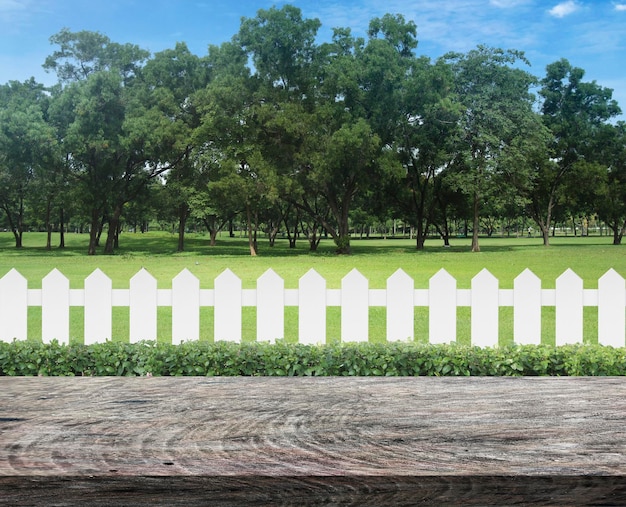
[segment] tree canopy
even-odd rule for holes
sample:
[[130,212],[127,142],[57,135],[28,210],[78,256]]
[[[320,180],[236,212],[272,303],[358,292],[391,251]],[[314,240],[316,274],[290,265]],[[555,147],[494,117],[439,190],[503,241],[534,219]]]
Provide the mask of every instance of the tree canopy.
[[253,256],[259,252],[258,231],[267,232],[271,245],[281,230],[294,248],[299,237],[305,237],[313,250],[323,234],[333,238],[338,253],[350,253],[350,238],[373,223],[393,220],[409,226],[419,251],[429,235],[439,236],[447,245],[451,230],[472,235],[472,250],[479,251],[479,233],[492,234],[496,222],[510,232],[510,224],[537,225],[546,246],[556,221],[598,218],[606,223],[618,245],[626,229],[625,126],[614,120],[621,112],[609,89],[584,80],[584,71],[561,59],[547,66],[543,78],[531,74],[523,51],[480,46],[465,53],[450,53],[434,60],[419,54],[418,27],[399,13],[372,19],[365,37],[355,37],[348,27],[334,27],[331,40],[319,42],[320,20],[304,18],[296,6],[286,5],[259,10],[255,17],[242,19],[239,31],[219,46],[210,46],[206,55],[194,55],[183,41],[154,55],[132,43],[116,43],[98,32],[62,30],[49,39],[54,49],[42,65],[59,79],[50,89],[32,80],[0,85],[0,208],[19,248],[24,230],[41,228],[47,231],[47,248],[51,248],[51,230],[62,232],[70,225],[90,233],[88,254],[96,254],[105,231],[104,253],[115,253],[122,227],[145,230],[149,222],[176,224],[179,252],[185,249],[185,232],[190,226],[207,228],[213,245],[218,231],[226,227],[244,230]]

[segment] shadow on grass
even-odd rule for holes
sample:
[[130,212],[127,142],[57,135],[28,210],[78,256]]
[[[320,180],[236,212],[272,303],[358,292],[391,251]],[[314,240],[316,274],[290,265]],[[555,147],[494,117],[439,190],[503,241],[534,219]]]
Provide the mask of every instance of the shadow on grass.
[[[113,255],[120,256],[181,256],[245,257],[250,255],[247,239],[242,237],[230,238],[221,236],[214,247],[209,245],[209,235],[190,233],[186,236],[184,252],[177,252],[177,235],[166,232],[151,232],[146,234],[136,233],[124,233],[120,238],[120,247]],[[455,253],[470,253],[470,238],[451,238],[451,247],[444,247],[441,239],[428,239],[424,250],[417,252],[414,240],[397,238],[381,239],[364,239],[352,238],[351,245],[353,256],[377,256],[383,254],[406,254],[415,253],[419,255],[438,254],[446,252]],[[18,256],[57,257],[86,256],[88,242],[88,234],[66,233],[66,247],[62,250],[55,246],[50,250],[45,249],[45,233],[24,233],[24,248],[16,249],[12,233],[0,232],[0,254],[4,257]],[[308,242],[304,239],[299,240],[295,248],[289,248],[288,240],[281,238],[276,240],[275,246],[271,247],[267,238],[261,237],[258,243],[260,256],[272,258],[287,257],[336,257],[336,247],[331,239],[326,238],[321,241],[316,251],[310,251]],[[509,252],[542,248],[541,238],[485,238],[480,239],[481,252],[488,253]],[[612,239],[606,236],[600,237],[570,237],[551,238],[551,248],[588,248],[611,245]],[[103,246],[97,250],[97,255],[103,255]],[[58,236],[54,236],[53,241],[58,243]]]

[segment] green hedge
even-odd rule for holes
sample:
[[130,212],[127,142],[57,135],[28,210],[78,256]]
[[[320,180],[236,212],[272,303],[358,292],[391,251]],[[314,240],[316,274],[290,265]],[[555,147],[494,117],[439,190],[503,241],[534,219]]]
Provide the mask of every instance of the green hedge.
[[164,376],[453,376],[626,376],[626,349],[597,346],[517,346],[497,348],[483,348],[452,345],[423,345],[411,343],[372,344],[368,343],[315,346],[280,342],[275,344],[261,343],[219,343],[190,342],[175,346],[148,342],[134,344],[110,342],[86,346],[80,345],[65,346],[57,343],[45,344],[29,341],[15,341],[11,343],[0,342],[0,376],[42,375],[47,376],[139,376],[143,375]]

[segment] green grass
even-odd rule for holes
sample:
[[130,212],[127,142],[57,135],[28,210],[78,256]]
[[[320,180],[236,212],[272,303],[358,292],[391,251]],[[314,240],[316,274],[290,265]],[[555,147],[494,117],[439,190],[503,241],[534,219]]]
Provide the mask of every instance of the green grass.
[[[176,253],[176,235],[153,231],[147,234],[122,234],[120,251],[114,256],[86,256],[88,235],[70,234],[66,236],[67,249],[46,251],[44,233],[25,233],[23,250],[15,250],[11,233],[0,233],[0,277],[14,267],[27,278],[30,288],[41,288],[41,279],[55,267],[69,278],[71,288],[82,288],[84,279],[98,267],[112,279],[114,288],[128,288],[130,278],[144,266],[157,280],[159,288],[170,288],[172,278],[186,268],[199,278],[202,288],[212,288],[214,279],[228,267],[243,280],[243,288],[254,288],[258,277],[271,267],[284,279],[286,288],[298,288],[298,279],[313,267],[326,279],[328,288],[339,288],[343,277],[355,267],[369,279],[370,288],[384,288],[388,277],[400,267],[414,279],[416,288],[428,288],[428,279],[443,267],[458,280],[458,288],[469,288],[473,277],[485,267],[499,279],[501,288],[513,288],[513,279],[528,267],[542,280],[543,288],[554,288],[556,278],[569,267],[583,278],[585,288],[596,288],[598,278],[611,268],[626,276],[626,255],[623,247],[612,246],[610,237],[554,237],[550,248],[543,248],[540,238],[481,238],[481,253],[471,253],[469,239],[451,239],[451,248],[443,248],[440,240],[428,240],[424,251],[416,252],[413,241],[403,239],[373,240],[353,240],[353,256],[336,256],[331,240],[323,241],[317,253],[309,253],[306,241],[300,241],[295,249],[289,249],[286,240],[278,240],[275,247],[270,248],[266,240],[260,239],[260,256],[250,258],[246,239],[220,237],[217,246],[209,247],[207,235],[188,234],[185,252]],[[385,335],[385,309],[370,308],[370,339],[377,342]],[[114,308],[114,339],[128,339],[128,309]],[[501,344],[512,343],[512,308],[500,308]],[[469,343],[470,315],[468,308],[459,308],[457,330],[460,343]],[[585,308],[585,342],[597,342],[596,308]],[[171,310],[159,307],[159,341],[171,341]],[[416,341],[427,341],[428,313],[426,309],[416,308],[415,333]],[[339,309],[330,307],[328,311],[328,341],[339,340],[340,328]],[[544,343],[554,343],[554,308],[543,308]],[[286,340],[295,341],[297,332],[297,308],[286,308]],[[244,308],[244,340],[253,340],[256,333],[254,308]],[[40,308],[30,308],[29,313],[29,338],[40,338]],[[202,340],[212,340],[212,309],[206,308],[201,311]],[[82,308],[72,308],[72,336],[82,336]]]

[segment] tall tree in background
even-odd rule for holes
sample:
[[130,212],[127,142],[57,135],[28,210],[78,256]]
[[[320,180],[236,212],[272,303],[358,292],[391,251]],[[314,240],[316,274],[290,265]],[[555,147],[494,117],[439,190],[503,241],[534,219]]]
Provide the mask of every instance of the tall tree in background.
[[255,171],[257,182],[264,190],[264,195],[270,199],[265,203],[270,207],[265,214],[270,232],[270,243],[283,222],[293,236],[291,246],[295,240],[296,212],[292,200],[302,193],[302,189],[294,175],[300,167],[309,163],[308,142],[312,134],[313,116],[317,103],[317,80],[319,72],[315,39],[321,23],[316,19],[303,19],[300,9],[287,5],[279,9],[259,10],[255,18],[244,19],[235,40],[251,59],[254,71],[252,79],[256,83],[246,118],[246,122],[254,138],[257,166],[260,170]]
[[45,170],[45,162],[50,159],[56,142],[55,130],[46,122],[45,116],[48,102],[43,86],[32,79],[23,83],[12,81],[0,87],[0,208],[5,212],[9,226],[15,238],[15,247],[21,248],[24,229],[24,213],[26,199],[33,193],[32,182],[36,173]]
[[601,158],[604,163],[601,167],[604,174],[592,186],[598,190],[599,195],[596,203],[596,207],[599,218],[604,221],[613,233],[613,245],[620,245],[623,237],[626,232],[626,122],[619,122],[615,125],[607,125],[600,134],[601,138],[600,144],[602,149]]
[[142,102],[156,115],[161,116],[161,122],[166,125],[171,139],[169,152],[163,151],[159,154],[161,163],[172,168],[165,175],[167,183],[166,189],[171,195],[176,204],[178,221],[178,251],[184,251],[184,238],[187,220],[191,212],[190,199],[200,177],[200,165],[198,159],[198,150],[194,142],[194,130],[199,126],[201,115],[197,106],[197,94],[207,86],[210,74],[207,61],[192,54],[184,43],[177,43],[175,48],[156,53],[146,64],[142,72]]
[[464,110],[460,121],[461,133],[457,156],[454,161],[455,178],[458,188],[469,196],[472,202],[473,218],[472,252],[480,251],[479,242],[480,217],[483,200],[489,193],[490,187],[503,183],[501,161],[504,155],[509,159],[524,155],[520,150],[525,144],[519,143],[520,137],[526,136],[536,122],[536,116],[532,109],[533,98],[529,91],[531,85],[535,83],[535,78],[527,72],[514,66],[517,62],[528,63],[522,52],[480,46],[465,54],[449,54],[444,57],[452,66],[454,73],[455,90]]
[[602,138],[599,134],[606,123],[621,112],[616,102],[612,98],[612,90],[600,86],[595,82],[584,82],[584,70],[573,66],[564,58],[547,66],[546,75],[541,81],[541,88],[539,92],[543,99],[542,112],[544,122],[551,133],[551,160],[545,160],[536,181],[536,187],[533,193],[531,210],[532,216],[542,231],[544,245],[549,247],[549,237],[554,209],[559,203],[561,188],[567,184],[567,179],[573,175],[576,164],[582,162],[593,163],[596,159],[596,153],[602,153],[597,141]]
[[[60,83],[64,86],[61,97],[57,102],[56,121],[62,124],[66,134],[64,138],[65,151],[70,154],[72,171],[89,209],[90,227],[89,255],[94,255],[97,249],[101,221],[105,213],[110,213],[114,219],[109,224],[109,233],[115,235],[123,199],[115,195],[118,186],[124,186],[124,180],[128,181],[128,170],[140,169],[145,161],[134,158],[124,160],[124,153],[130,154],[130,138],[123,139],[123,127],[127,112],[128,101],[127,94],[142,64],[148,56],[147,52],[133,45],[112,43],[106,36],[95,32],[83,31],[74,33],[64,29],[49,39],[60,48],[46,59],[44,68],[56,72]],[[107,246],[108,253],[112,253],[112,237]]]
[[[316,107],[310,124],[313,134],[307,138],[307,149],[310,154],[310,163],[301,165],[296,174],[304,190],[301,198],[296,204],[323,226],[335,241],[338,253],[350,254],[350,214],[356,196],[379,184],[400,166],[392,147],[393,135],[400,119],[396,103],[401,84],[406,77],[410,62],[409,54],[416,44],[414,25],[405,23],[402,16],[373,20],[367,44],[363,39],[353,37],[348,29],[335,29],[332,42],[321,46],[319,52],[320,72]],[[318,206],[322,200],[326,203],[325,207]]]
[[[149,180],[169,170],[184,157],[184,150],[174,148],[181,140],[179,122],[150,103],[139,78],[141,67],[150,54],[136,46],[129,44],[120,45],[97,33],[84,31],[75,33],[64,30],[50,39],[61,47],[47,59],[45,67],[56,71],[61,83],[68,83],[63,90],[58,112],[60,118],[66,122],[66,135],[64,141],[71,156],[72,171],[83,190],[83,194],[89,208],[90,222],[90,238],[88,254],[95,255],[103,217],[109,222],[104,253],[112,254],[116,247],[124,205],[144,190]],[[172,160],[173,150],[177,155],[176,160]]]
[[460,109],[459,101],[454,100],[451,67],[441,61],[432,64],[428,58],[414,59],[411,71],[404,84],[402,120],[395,134],[395,143],[404,171],[400,173],[399,178],[394,178],[386,193],[391,197],[395,209],[414,227],[416,235],[416,249],[423,250],[427,231],[430,225],[440,226],[436,218],[437,197],[435,193],[442,185],[434,185],[434,180],[442,176],[453,157],[453,149],[458,138],[458,124]]
[[255,101],[255,92],[258,87],[258,81],[250,76],[250,72],[246,65],[246,56],[240,45],[233,41],[219,47],[211,46],[209,57],[211,67],[219,70],[199,98],[199,105],[202,115],[201,125],[194,131],[202,150],[201,157],[203,165],[209,170],[206,196],[215,200],[214,206],[224,209],[233,209],[233,199],[240,203],[239,209],[245,213],[247,225],[250,254],[255,257],[258,252],[256,237],[260,207],[265,205],[265,184],[264,173],[267,167],[259,153],[258,136],[258,124],[254,121]]

